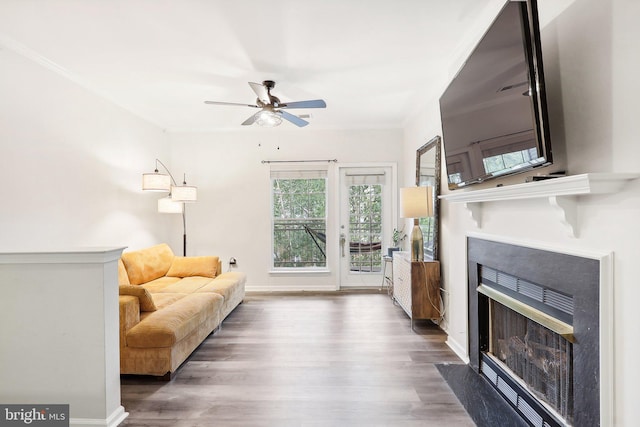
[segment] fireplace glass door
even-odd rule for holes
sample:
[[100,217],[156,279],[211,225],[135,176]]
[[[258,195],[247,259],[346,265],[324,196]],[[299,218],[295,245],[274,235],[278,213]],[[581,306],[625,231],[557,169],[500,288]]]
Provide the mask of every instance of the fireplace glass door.
[[548,405],[563,418],[570,422],[573,418],[573,389],[572,344],[560,335],[522,315],[493,300],[490,300],[490,328],[489,351],[505,367],[516,377],[526,384],[527,388],[537,397]]

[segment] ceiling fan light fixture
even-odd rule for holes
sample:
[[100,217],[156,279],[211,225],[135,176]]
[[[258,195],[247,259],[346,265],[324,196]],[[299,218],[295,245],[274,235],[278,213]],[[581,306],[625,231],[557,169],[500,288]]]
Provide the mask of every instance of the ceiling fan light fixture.
[[274,127],[278,126],[282,123],[282,119],[281,115],[274,111],[268,110],[261,111],[256,120],[256,122],[259,126],[268,127]]

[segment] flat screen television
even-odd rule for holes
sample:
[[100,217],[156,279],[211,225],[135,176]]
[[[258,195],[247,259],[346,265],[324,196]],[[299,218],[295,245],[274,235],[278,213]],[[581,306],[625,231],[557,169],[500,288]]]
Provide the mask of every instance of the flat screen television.
[[456,189],[505,175],[524,172],[533,168],[550,165],[552,157],[547,116],[547,110],[536,0],[507,2],[440,98],[440,106],[445,157],[449,188]]

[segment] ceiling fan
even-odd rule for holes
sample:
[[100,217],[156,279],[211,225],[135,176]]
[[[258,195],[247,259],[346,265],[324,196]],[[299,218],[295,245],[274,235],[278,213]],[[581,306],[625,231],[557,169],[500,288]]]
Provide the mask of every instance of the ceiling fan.
[[291,102],[281,102],[279,98],[271,94],[271,89],[275,88],[275,82],[270,80],[266,80],[261,83],[248,82],[250,86],[257,96],[256,104],[248,104],[213,101],[204,101],[205,104],[218,105],[245,106],[256,108],[260,108],[260,111],[254,114],[242,123],[242,125],[251,125],[255,123],[264,126],[278,126],[284,119],[299,127],[303,127],[309,124],[309,122],[298,116],[292,114],[283,110],[287,109],[308,108],[326,108],[326,103],[323,99]]

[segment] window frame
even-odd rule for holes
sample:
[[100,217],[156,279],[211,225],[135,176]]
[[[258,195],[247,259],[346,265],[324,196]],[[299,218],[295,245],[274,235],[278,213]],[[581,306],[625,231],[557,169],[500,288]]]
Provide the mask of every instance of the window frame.
[[294,274],[317,273],[325,273],[329,272],[329,257],[326,249],[325,250],[325,266],[281,267],[275,265],[275,256],[274,252],[276,219],[274,215],[275,211],[275,202],[274,181],[277,179],[324,179],[324,218],[309,218],[309,220],[318,221],[324,221],[325,233],[327,240],[324,247],[328,248],[328,240],[331,238],[328,236],[329,214],[329,177],[327,166],[290,164],[286,166],[280,165],[276,167],[272,166],[269,179],[270,204],[270,247],[269,251],[270,255],[270,273],[290,273]]

